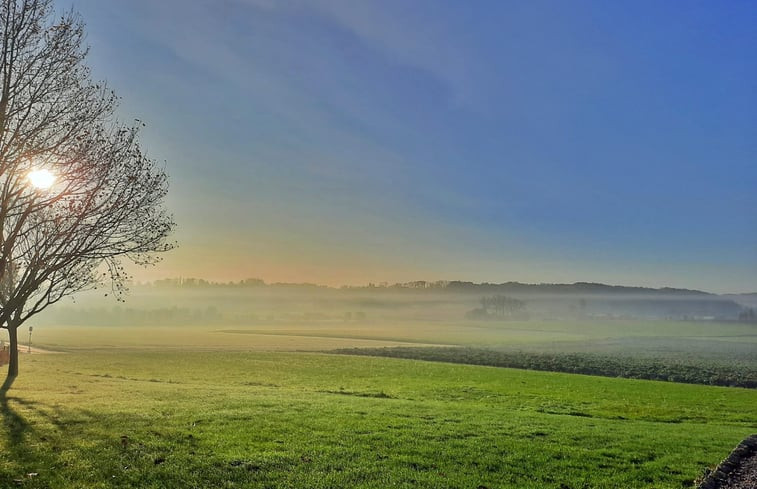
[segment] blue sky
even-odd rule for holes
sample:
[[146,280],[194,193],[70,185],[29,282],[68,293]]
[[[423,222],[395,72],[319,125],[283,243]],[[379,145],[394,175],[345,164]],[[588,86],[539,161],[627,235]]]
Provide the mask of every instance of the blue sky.
[[716,291],[757,291],[757,54],[757,10],[753,2],[414,1],[180,0],[113,2],[78,0],[73,4],[87,22],[94,76],[108,81],[122,98],[121,117],[145,120],[144,143],[152,157],[166,161],[172,183],[170,204],[179,224],[179,245],[158,268],[136,272],[139,279],[181,275],[224,280],[256,276],[272,281],[308,281],[333,284],[434,279],[547,282],[599,281],[625,284],[692,287]]

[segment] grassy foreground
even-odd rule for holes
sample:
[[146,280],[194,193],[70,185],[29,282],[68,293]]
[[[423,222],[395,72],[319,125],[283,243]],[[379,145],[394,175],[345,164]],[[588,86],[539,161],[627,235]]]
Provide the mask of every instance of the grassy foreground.
[[166,488],[266,487],[327,488],[355,487],[500,488],[688,488],[704,467],[718,462],[744,437],[757,431],[757,391],[403,360],[305,353],[141,352],[24,355],[19,379],[2,402],[3,425],[0,434],[0,487],[52,488],[115,487]]

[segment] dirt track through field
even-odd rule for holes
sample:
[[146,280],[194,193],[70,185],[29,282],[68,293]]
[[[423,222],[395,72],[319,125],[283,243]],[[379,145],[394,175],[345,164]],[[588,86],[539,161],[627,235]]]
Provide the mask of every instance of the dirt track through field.
[[[66,353],[61,351],[56,351],[43,349],[32,346],[31,349],[31,354],[55,354]],[[29,355],[29,348],[26,346],[19,346],[19,355]]]

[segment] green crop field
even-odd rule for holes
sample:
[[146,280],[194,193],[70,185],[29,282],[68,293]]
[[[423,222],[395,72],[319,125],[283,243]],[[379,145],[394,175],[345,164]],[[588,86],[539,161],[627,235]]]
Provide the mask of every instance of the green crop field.
[[144,488],[290,487],[294,488],[391,487],[464,488],[688,488],[704,468],[718,462],[744,437],[757,431],[757,390],[607,378],[395,359],[308,353],[264,352],[149,352],[133,351],[22,355],[21,375],[2,402],[3,425],[0,435],[0,487],[51,488],[139,487]]

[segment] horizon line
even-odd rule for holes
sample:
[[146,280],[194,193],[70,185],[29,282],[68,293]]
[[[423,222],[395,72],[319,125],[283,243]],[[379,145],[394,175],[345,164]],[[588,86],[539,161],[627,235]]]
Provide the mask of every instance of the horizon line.
[[186,282],[198,282],[194,285],[202,286],[303,286],[333,289],[337,290],[355,288],[404,288],[408,289],[443,288],[451,284],[464,284],[478,286],[491,286],[518,285],[535,287],[542,286],[600,286],[610,288],[636,289],[658,291],[679,291],[705,293],[715,295],[750,295],[757,294],[757,291],[717,293],[699,289],[680,287],[660,286],[656,287],[635,285],[580,281],[572,282],[524,282],[513,280],[502,282],[495,282],[485,281],[477,282],[465,280],[416,280],[391,283],[387,281],[375,282],[369,282],[362,284],[350,284],[330,285],[311,282],[268,282],[264,279],[257,277],[248,277],[244,279],[223,281],[219,280],[212,280],[199,277],[186,277],[176,276],[144,281],[133,281],[135,286],[157,285],[161,282],[182,281],[182,283],[176,284],[181,286],[190,285]]

